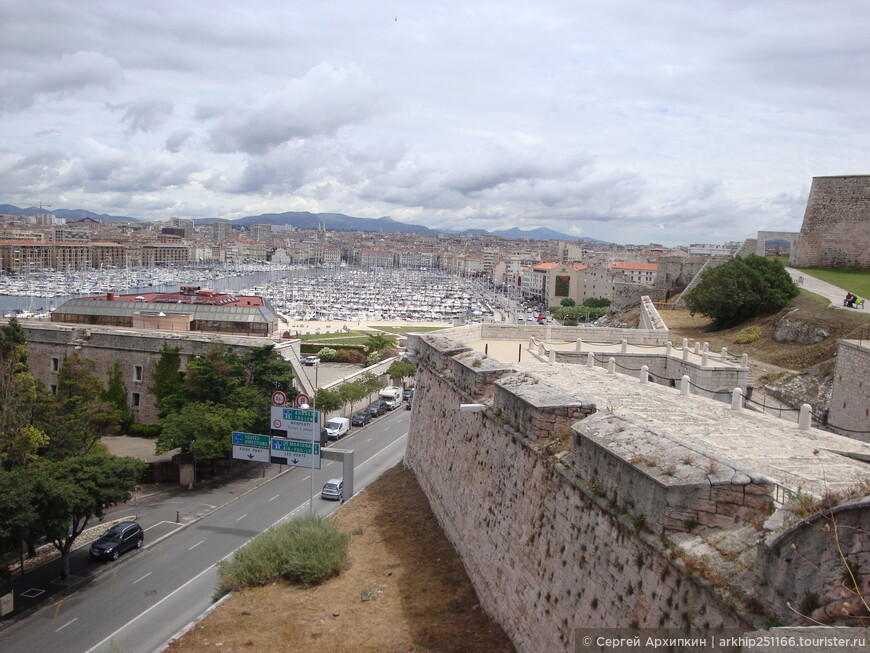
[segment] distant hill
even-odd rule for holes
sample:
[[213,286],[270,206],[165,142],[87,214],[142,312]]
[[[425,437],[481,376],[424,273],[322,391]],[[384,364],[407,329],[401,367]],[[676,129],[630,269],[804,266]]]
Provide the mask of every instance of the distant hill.
[[[316,229],[322,226],[327,230],[338,231],[362,231],[369,232],[431,234],[444,233],[454,235],[492,235],[509,239],[558,240],[577,241],[577,237],[558,232],[548,228],[540,228],[529,230],[514,228],[489,232],[481,229],[471,229],[462,231],[450,229],[432,229],[425,226],[395,221],[391,217],[369,218],[360,218],[337,213],[283,212],[248,216],[232,220],[220,218],[201,218],[192,220],[197,225],[208,225],[218,222],[228,222],[234,226],[248,227],[255,223],[278,225],[288,225],[297,229],[308,230]],[[119,222],[142,221],[138,218],[100,214],[85,210],[53,209],[44,207],[43,211],[71,221],[90,218],[104,222]],[[38,207],[22,208],[7,204],[0,204],[0,213],[18,215],[35,215],[41,211]],[[586,238],[585,240],[595,241],[596,239]]]
[[69,221],[80,220],[84,218],[89,218],[103,222],[136,222],[141,221],[136,218],[124,216],[114,216],[106,214],[98,214],[91,211],[80,209],[73,210],[65,209],[61,209],[53,210],[49,207],[29,207],[23,208],[7,204],[0,204],[0,214],[25,215],[51,214]]

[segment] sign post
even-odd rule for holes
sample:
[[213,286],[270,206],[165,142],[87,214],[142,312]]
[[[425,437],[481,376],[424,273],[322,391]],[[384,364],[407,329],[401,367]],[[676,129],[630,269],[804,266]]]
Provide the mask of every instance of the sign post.
[[254,434],[239,432],[232,432],[233,458],[237,459],[267,463],[270,462],[270,437],[267,435]]

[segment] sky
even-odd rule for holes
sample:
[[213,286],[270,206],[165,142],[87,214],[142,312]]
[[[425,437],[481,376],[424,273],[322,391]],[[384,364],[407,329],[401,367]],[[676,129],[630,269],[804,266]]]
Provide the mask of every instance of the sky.
[[572,236],[635,244],[721,243],[755,236],[757,231],[799,231],[814,176],[870,174],[870,3],[859,0],[610,0],[429,2],[150,0],[0,0],[0,203],[78,209],[150,220],[241,217],[283,211],[337,212],[358,217],[384,217],[437,229],[553,229]]

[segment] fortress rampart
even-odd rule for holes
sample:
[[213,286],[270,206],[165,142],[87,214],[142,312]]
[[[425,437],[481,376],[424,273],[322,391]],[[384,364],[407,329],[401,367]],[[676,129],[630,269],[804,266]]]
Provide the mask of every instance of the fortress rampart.
[[[679,397],[679,392],[597,368],[556,363],[504,364],[464,344],[479,336],[481,324],[433,334],[409,336],[409,352],[417,367],[417,383],[406,462],[414,472],[444,530],[459,553],[485,609],[501,624],[520,652],[571,651],[576,627],[758,628],[774,620],[786,625],[806,622],[786,605],[802,605],[827,623],[857,624],[842,614],[842,564],[824,518],[788,529],[794,496],[820,497],[828,490],[846,493],[858,478],[870,479],[870,469],[856,458],[870,453],[866,445],[819,431],[798,432],[796,426],[695,396]],[[862,503],[840,511],[855,527],[839,537],[861,587],[870,585],[870,535],[860,522],[870,523],[870,505]],[[462,412],[459,405],[480,404],[482,411]],[[803,558],[789,553],[793,543]]]
[[870,247],[867,242],[870,237],[870,175],[813,177],[799,240],[790,257],[790,264],[799,267],[814,267],[865,270],[870,270]]

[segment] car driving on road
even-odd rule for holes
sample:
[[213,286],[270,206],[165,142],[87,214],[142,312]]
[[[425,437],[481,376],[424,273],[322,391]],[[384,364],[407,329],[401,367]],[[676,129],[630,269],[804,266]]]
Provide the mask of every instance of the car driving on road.
[[305,356],[302,360],[302,364],[308,366],[313,366],[317,365],[321,362],[319,357],[314,355]]
[[324,499],[333,500],[342,500],[343,483],[342,479],[329,479],[324,485],[320,496]]

